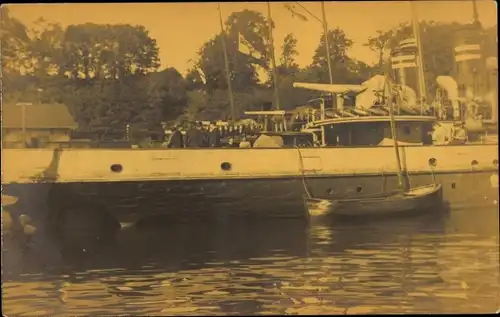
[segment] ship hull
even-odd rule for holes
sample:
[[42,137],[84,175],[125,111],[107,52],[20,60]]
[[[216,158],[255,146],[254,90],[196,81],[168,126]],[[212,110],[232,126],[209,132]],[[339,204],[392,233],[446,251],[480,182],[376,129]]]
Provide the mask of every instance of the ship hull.
[[[240,216],[257,218],[274,217],[306,217],[303,199],[306,189],[313,197],[328,199],[344,199],[390,191],[398,187],[396,160],[393,147],[357,148],[265,149],[121,150],[63,149],[3,150],[3,194],[18,198],[17,203],[7,208],[14,216],[24,213],[39,221],[65,210],[78,208],[79,212],[94,211],[110,214],[121,223],[133,223],[145,218],[159,215],[190,219],[218,220],[222,217]],[[403,166],[409,177],[410,187],[426,186],[434,182],[442,184],[444,201],[453,208],[495,208],[498,201],[498,145],[426,147],[400,147]]]
[[[88,206],[89,209],[99,209],[109,213],[122,223],[133,223],[152,216],[171,216],[176,219],[193,219],[214,220],[221,217],[280,218],[306,217],[303,201],[306,187],[312,196],[328,199],[354,198],[358,195],[369,195],[397,189],[398,181],[396,174],[382,176],[376,175],[338,176],[340,175],[301,178],[297,177],[234,180],[186,180],[164,181],[66,183],[58,184],[11,184],[4,186],[4,194],[18,197],[18,202],[9,208],[17,214],[24,213],[38,220],[46,219],[52,209],[62,205],[68,208]],[[435,174],[435,181],[443,186],[443,199],[447,205],[454,209],[471,209],[496,208],[499,199],[498,188],[498,173],[490,171],[481,172],[439,173]],[[424,186],[434,182],[431,173],[409,174],[411,187]]]

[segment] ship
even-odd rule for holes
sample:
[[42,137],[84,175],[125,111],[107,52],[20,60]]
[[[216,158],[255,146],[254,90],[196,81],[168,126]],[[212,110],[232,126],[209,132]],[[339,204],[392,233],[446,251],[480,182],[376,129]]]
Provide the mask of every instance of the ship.
[[[3,149],[3,194],[18,198],[17,203],[8,207],[14,214],[29,213],[36,223],[51,219],[71,231],[84,227],[86,232],[95,232],[85,226],[93,227],[108,220],[122,224],[130,224],[154,216],[169,216],[173,218],[198,219],[209,221],[229,217],[271,218],[306,217],[302,198],[306,190],[317,198],[345,199],[395,190],[398,186],[397,168],[390,136],[390,117],[368,115],[320,120],[308,128],[311,134],[318,134],[326,145],[320,147],[238,148],[161,149]],[[432,116],[400,115],[396,117],[403,169],[412,187],[424,186],[434,180],[443,186],[443,198],[451,208],[468,208],[472,210],[495,207],[498,202],[498,144],[475,142],[458,145],[433,145],[428,133],[437,119]],[[73,223],[77,228],[71,227],[67,222]]]
[[[319,146],[307,147],[293,146],[253,148],[146,149],[142,148],[86,149],[67,148],[45,149],[2,149],[2,194],[18,198],[16,203],[7,207],[15,218],[27,213],[40,227],[46,224],[56,225],[56,232],[101,235],[104,227],[118,228],[156,216],[207,221],[236,217],[255,219],[301,217],[308,218],[302,202],[305,190],[315,197],[327,199],[350,199],[363,195],[373,195],[394,190],[398,187],[397,167],[391,142],[390,119],[383,107],[375,102],[368,107],[345,106],[343,102],[379,98],[376,91],[368,89],[366,85],[336,85],[297,83],[296,87],[326,92],[335,98],[334,106],[327,107],[322,97],[320,101],[319,119],[312,119],[303,126],[297,134],[310,136]],[[404,173],[411,187],[425,186],[432,181],[441,184],[444,202],[451,208],[477,210],[484,208],[498,208],[498,143],[479,138],[462,144],[434,145],[430,134],[438,118],[422,109],[419,114],[400,106],[395,117]],[[463,85],[470,67],[459,67],[458,86]],[[462,56],[455,61],[460,64],[471,62]],[[464,120],[458,113],[450,122]],[[497,123],[494,111],[490,121]],[[294,132],[280,132],[294,136]]]

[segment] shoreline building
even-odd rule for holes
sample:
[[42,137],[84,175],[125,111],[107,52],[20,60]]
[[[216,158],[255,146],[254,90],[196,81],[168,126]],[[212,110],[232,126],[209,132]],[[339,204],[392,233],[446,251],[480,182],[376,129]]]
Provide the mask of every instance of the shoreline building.
[[60,104],[51,104],[9,103],[2,106],[2,144],[4,148],[55,148],[60,147],[61,143],[66,143],[70,141],[70,132],[77,129],[78,125],[70,113],[66,105]]

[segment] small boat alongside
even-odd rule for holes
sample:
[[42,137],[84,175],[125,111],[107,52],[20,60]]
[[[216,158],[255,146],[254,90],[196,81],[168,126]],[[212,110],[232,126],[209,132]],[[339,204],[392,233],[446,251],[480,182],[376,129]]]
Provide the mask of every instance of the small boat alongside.
[[402,215],[409,214],[420,211],[424,212],[431,211],[440,210],[443,204],[442,193],[442,186],[438,183],[414,188],[407,191],[397,191],[348,199],[334,200],[314,198],[305,198],[308,213],[310,217],[362,217],[375,216]]
[[[413,188],[409,188],[408,174],[404,175],[400,156],[393,101],[389,98],[385,98],[385,103],[389,110],[390,132],[390,136],[393,141],[393,145],[397,164],[397,172],[399,187],[397,190],[390,192],[384,192],[375,195],[358,197],[347,199],[332,200],[313,198],[306,189],[307,197],[306,202],[307,212],[309,217],[322,216],[347,216],[364,217],[385,215],[406,214],[420,210],[424,211],[440,209],[443,202],[442,187],[440,184],[436,184],[431,162],[430,162],[433,181],[433,184]],[[389,72],[386,72],[384,96],[391,96],[392,87],[392,79]],[[401,106],[401,99],[397,97],[396,102]],[[306,188],[305,180],[304,182],[304,188]]]

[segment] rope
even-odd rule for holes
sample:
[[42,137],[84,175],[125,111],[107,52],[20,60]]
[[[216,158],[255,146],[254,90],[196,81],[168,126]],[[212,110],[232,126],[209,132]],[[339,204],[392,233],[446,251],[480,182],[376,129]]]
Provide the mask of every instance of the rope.
[[306,194],[309,199],[313,197],[311,195],[307,188],[307,184],[305,179],[304,170],[303,160],[301,152],[299,147],[297,146],[296,146],[299,156],[299,160],[301,175],[303,187]]
[[408,183],[408,189],[411,189],[412,188],[411,183],[411,181],[410,174],[408,170],[406,170],[406,179]]
[[435,184],[433,185],[436,185],[436,181],[434,173],[434,169],[433,166],[430,166],[431,174],[433,183]]
[[385,185],[386,185],[385,173],[383,169],[381,173],[382,179],[382,191],[380,192],[384,192],[386,187]]

